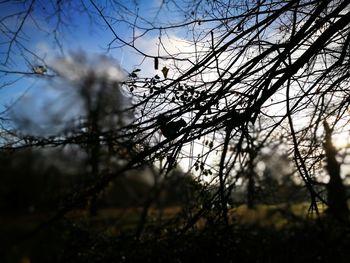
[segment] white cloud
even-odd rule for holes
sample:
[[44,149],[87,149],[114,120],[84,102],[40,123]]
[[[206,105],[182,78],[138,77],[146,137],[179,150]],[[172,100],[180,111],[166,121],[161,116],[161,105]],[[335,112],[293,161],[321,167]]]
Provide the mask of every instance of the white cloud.
[[130,71],[136,68],[140,68],[142,70],[139,76],[146,77],[151,77],[157,74],[162,77],[161,69],[165,66],[171,69],[168,75],[169,78],[173,78],[192,67],[195,60],[194,54],[204,48],[204,45],[195,47],[193,43],[174,34],[168,34],[163,36],[160,44],[158,35],[154,36],[142,37],[135,40],[134,45],[145,54],[151,56],[160,57],[159,62],[158,70],[155,70],[154,65],[154,58],[145,57],[137,52],[138,51],[128,49],[123,52],[122,66]]
[[49,58],[52,54],[53,56],[53,49],[51,48],[50,47],[48,43],[44,42],[38,42],[35,46],[35,50],[36,50],[35,54],[36,54],[40,57],[44,57],[48,58],[49,55]]
[[54,69],[60,76],[74,83],[83,79],[87,77],[91,74],[93,74],[98,78],[105,79],[110,81],[121,82],[126,78],[126,74],[113,58],[102,55],[87,55],[82,51],[78,53],[74,53],[70,56],[59,58],[52,60],[50,67]]

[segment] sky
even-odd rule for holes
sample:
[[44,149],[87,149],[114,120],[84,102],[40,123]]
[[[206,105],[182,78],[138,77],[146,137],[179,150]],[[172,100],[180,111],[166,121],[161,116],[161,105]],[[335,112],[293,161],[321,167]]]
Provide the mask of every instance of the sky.
[[[153,60],[145,59],[130,48],[123,47],[119,48],[115,42],[111,45],[113,49],[107,50],[108,45],[114,39],[114,35],[101,18],[96,16],[92,21],[84,12],[80,12],[76,6],[65,6],[60,18],[62,23],[69,25],[59,27],[60,32],[56,32],[59,43],[55,39],[56,35],[52,34],[52,28],[57,24],[57,17],[52,16],[54,10],[51,5],[35,4],[30,15],[26,17],[25,23],[21,24],[22,20],[18,20],[16,15],[11,18],[10,14],[18,14],[22,19],[26,13],[19,13],[29,9],[30,1],[27,1],[25,5],[11,2],[0,3],[0,17],[2,22],[0,29],[4,32],[22,27],[22,31],[18,34],[18,38],[26,48],[41,58],[45,58],[45,62],[20,49],[14,43],[10,47],[7,35],[0,36],[0,70],[6,70],[32,73],[32,66],[45,65],[53,69],[58,59],[65,57],[71,57],[79,53],[84,53],[92,58],[104,55],[115,61],[116,67],[120,67],[125,75],[137,68],[142,68],[141,74],[152,76],[159,73],[153,69]],[[46,76],[14,74],[2,74],[0,71],[2,83],[10,83],[0,89],[0,112],[6,111],[7,106],[16,105],[34,98],[36,106],[46,101],[55,99],[58,93],[51,88]],[[117,1],[121,4],[113,10],[100,9],[107,15],[122,19],[125,15],[128,19],[132,18],[126,9],[136,12],[140,17],[144,17],[156,23],[158,19],[163,19],[167,12],[159,12],[162,1],[156,0],[148,1]],[[153,55],[157,55],[157,32],[151,32],[146,37],[139,40],[135,43],[143,52]],[[139,33],[133,31],[130,25],[119,21],[113,21],[113,28],[118,36],[129,42],[133,35]],[[89,1],[83,1],[90,9],[95,11]],[[164,62],[160,61],[160,69]],[[103,67],[100,60],[99,67]],[[99,8],[98,1],[95,1]],[[174,32],[175,42],[176,37]]]
[[[152,77],[157,74],[162,76],[161,70],[164,65],[170,67],[168,60],[159,60],[159,70],[154,70],[154,60],[150,58],[144,58],[131,48],[125,47],[118,48],[118,44],[113,42],[110,50],[106,49],[114,38],[113,32],[107,27],[102,19],[96,15],[93,21],[85,14],[74,7],[67,6],[60,19],[63,24],[67,23],[67,27],[59,27],[60,32],[52,33],[52,29],[56,24],[57,20],[51,5],[37,5],[33,9],[31,15],[27,17],[18,36],[27,49],[36,54],[39,58],[19,50],[15,44],[9,49],[8,38],[0,35],[0,73],[4,70],[33,73],[32,67],[44,65],[49,68],[47,74],[42,75],[2,74],[1,80],[12,84],[0,89],[0,112],[6,111],[7,107],[11,105],[11,119],[16,119],[19,130],[24,130],[21,124],[25,125],[25,131],[31,134],[48,136],[56,133],[63,128],[59,125],[53,125],[50,119],[63,123],[79,114],[82,107],[82,103],[77,92],[61,88],[59,84],[47,76],[53,74],[52,69],[68,79],[68,85],[73,83],[74,79],[86,74],[86,72],[77,72],[77,68],[85,70],[95,67],[95,72],[109,71],[115,73],[117,79],[123,80],[127,74],[138,68],[142,69],[139,75],[147,77]],[[124,6],[116,6],[113,12],[109,9],[101,9],[105,15],[121,19],[125,16],[133,22],[137,18],[129,15],[126,8],[138,14],[137,20],[140,26],[151,27],[146,23],[142,23],[142,16],[153,22],[153,26],[158,27],[181,20],[182,16],[162,5],[163,1],[159,0],[143,0],[139,1],[116,1]],[[8,29],[14,31],[21,27],[21,21],[15,17],[7,17],[12,14],[18,14],[22,19],[25,13],[20,13],[28,9],[31,1],[27,1],[26,5],[10,3],[0,3],[1,30]],[[185,41],[184,34],[179,28],[167,30],[167,35],[163,35],[163,44],[169,53],[178,53],[186,58],[186,52],[193,52],[193,46]],[[149,31],[144,37],[135,40],[135,46],[145,53],[152,56],[166,55],[165,51],[159,46],[159,31]],[[122,21],[110,21],[115,31],[124,41],[130,41],[133,37],[138,35],[142,32],[138,30],[133,31],[132,26]],[[86,55],[88,64],[82,66],[75,60],[80,53]],[[202,151],[201,147],[195,147],[195,156]],[[188,159],[183,162],[182,166],[187,168],[190,163]],[[89,0],[82,1],[93,10]],[[70,73],[72,67],[74,68],[75,74]],[[182,67],[181,63],[177,63],[177,67]],[[59,42],[55,41],[55,37],[59,38]],[[172,77],[173,71],[168,73]],[[44,62],[40,58],[45,58]]]
[[[106,49],[114,38],[113,32],[109,29],[101,18],[97,16],[92,20],[83,12],[77,9],[74,3],[80,3],[80,1],[72,1],[63,7],[61,22],[66,23],[67,27],[59,27],[56,35],[60,42],[55,42],[55,36],[52,32],[52,28],[56,25],[57,19],[50,4],[44,4],[51,1],[37,1],[32,13],[21,26],[21,21],[8,15],[17,13],[27,9],[32,1],[26,1],[25,5],[19,4],[13,1],[0,2],[0,61],[1,82],[12,84],[0,88],[0,112],[6,111],[6,106],[16,105],[17,112],[24,112],[28,118],[37,118],[41,116],[41,121],[47,121],[42,113],[46,111],[44,103],[48,103],[57,107],[57,99],[63,95],[58,89],[48,81],[48,76],[25,76],[18,74],[1,74],[1,70],[5,70],[25,72],[32,72],[32,66],[45,64],[40,59],[25,52],[25,57],[13,43],[9,60],[7,56],[9,49],[7,34],[1,34],[7,30],[15,30],[22,26],[22,31],[18,35],[24,47],[40,57],[44,57],[48,67],[57,69],[57,61],[65,57],[71,58],[82,52],[88,55],[90,61],[99,61],[94,66],[105,70],[105,66],[98,57],[105,55],[114,60],[116,65],[109,67],[126,75],[136,68],[141,68],[141,75],[151,77],[156,74],[161,75],[160,70],[163,66],[169,66],[167,60],[160,60],[159,71],[154,69],[153,59],[141,57],[136,51],[126,47],[120,48],[114,41],[111,45],[111,50]],[[147,23],[142,23],[142,17],[146,18],[156,26],[163,26],[168,22],[176,23],[184,18],[179,14],[162,6],[163,0],[115,1],[120,5],[113,8],[101,8],[98,0],[94,1],[107,18],[112,17],[120,20],[109,20],[118,36],[129,42],[133,36],[138,36],[141,31],[132,29],[132,26],[122,22],[123,18],[128,18],[130,23],[137,21],[140,26],[150,27]],[[170,53],[185,53],[193,51],[193,47],[185,41],[186,36],[184,32],[177,28],[168,31],[168,35],[163,35],[164,45]],[[135,45],[148,55],[157,56],[159,51],[158,30],[148,32],[144,37],[135,40]],[[73,113],[78,111],[74,104],[74,99],[70,98],[71,100],[58,103],[62,107],[69,107]],[[96,12],[89,0],[83,0],[87,7]],[[138,14],[137,17],[130,15],[126,9]],[[338,140],[340,144],[345,139]],[[159,55],[165,55],[164,51]],[[178,65],[184,67],[188,65]],[[174,73],[170,71],[170,75]]]
[[[167,66],[168,61],[160,60],[159,71],[154,70],[154,60],[140,55],[130,47],[122,47],[111,40],[115,38],[112,31],[108,28],[102,18],[96,16],[91,20],[85,13],[80,11],[74,4],[79,2],[71,1],[73,6],[67,5],[62,7],[63,12],[59,17],[61,24],[56,32],[52,30],[56,25],[58,17],[53,11],[58,8],[45,3],[50,1],[36,1],[31,13],[22,26],[18,17],[24,18],[24,11],[28,9],[31,1],[26,1],[26,5],[11,2],[0,3],[0,17],[2,21],[0,29],[3,33],[9,30],[14,31],[21,27],[21,31],[17,36],[21,44],[31,52],[39,56],[39,58],[31,55],[26,51],[21,51],[16,44],[9,45],[10,36],[6,34],[0,35],[0,72],[4,70],[24,72],[32,72],[32,66],[45,64],[39,59],[44,58],[47,66],[51,67],[59,56],[69,56],[73,53],[82,52],[93,55],[102,54],[109,56],[115,60],[127,73],[137,68],[143,69],[138,75],[151,77],[159,73],[163,66]],[[167,8],[161,0],[153,0],[141,1],[116,1],[118,5],[108,9],[102,7],[97,3],[101,1],[94,1],[107,18],[112,17],[116,19],[109,21],[120,38],[126,41],[131,41],[132,37],[141,34],[139,30],[133,30],[132,26],[121,20],[126,18],[132,23],[136,21],[140,26],[151,27],[148,23],[143,22],[142,17],[152,22],[155,27],[163,26],[168,22],[174,22],[179,21],[183,18]],[[37,88],[43,80],[37,76],[33,76],[21,78],[22,74],[6,74],[1,76],[3,81],[12,84],[7,87],[0,88],[0,113],[4,106],[13,103],[28,87],[32,90]],[[162,37],[164,45],[170,53],[185,53],[194,49],[182,37],[183,33],[178,29],[167,30],[168,35]],[[135,39],[135,46],[148,55],[156,56],[165,54],[164,50],[159,49],[159,31],[150,31],[141,38]],[[91,10],[96,11],[89,0],[82,1]],[[127,12],[127,8],[139,16],[136,17]],[[17,16],[9,16],[12,14],[20,14]],[[111,42],[111,50],[107,49]],[[54,39],[58,38],[59,42]]]
[[[25,57],[15,44],[9,49],[8,38],[0,36],[0,71],[4,70],[33,73],[32,67],[43,65],[48,68],[48,72],[42,76],[38,75],[6,74],[1,76],[3,81],[11,84],[0,89],[0,112],[6,112],[8,107],[12,106],[9,112],[11,119],[17,120],[17,128],[24,130],[30,134],[47,136],[59,132],[63,126],[59,123],[64,123],[80,114],[83,103],[77,92],[71,89],[62,89],[62,84],[47,76],[53,74],[52,69],[68,80],[68,85],[72,84],[75,78],[86,75],[86,71],[92,68],[99,74],[105,71],[111,72],[116,75],[114,79],[124,80],[126,76],[136,68],[141,69],[140,75],[147,77],[152,77],[157,74],[161,76],[161,70],[163,66],[169,66],[167,60],[159,60],[159,70],[154,70],[154,60],[140,55],[130,47],[119,47],[113,42],[109,51],[108,46],[114,38],[113,32],[107,27],[102,19],[96,15],[93,21],[83,12],[81,12],[75,7],[65,9],[60,19],[62,23],[67,23],[68,27],[59,27],[60,31],[57,35],[59,44],[55,39],[52,29],[56,24],[56,18],[49,15],[55,10],[49,5],[42,6],[37,5],[26,19],[19,34],[20,40],[29,50],[45,60],[43,61],[25,52]],[[177,18],[174,12],[163,6],[161,0],[150,0],[148,1],[118,1],[122,6],[115,7],[114,11],[102,9],[106,15],[121,19],[125,15],[130,21],[137,18],[127,13],[126,8],[139,15],[138,22],[140,26],[150,27],[150,25],[141,21],[143,16],[155,26],[164,26],[167,22],[181,20],[181,16]],[[17,30],[21,25],[22,20],[18,20],[17,16],[8,17],[12,14],[18,14],[22,19],[29,7],[30,1],[26,5],[15,4],[9,3],[0,3],[0,18],[6,26],[5,29]],[[182,33],[179,29],[167,30],[168,35],[163,36],[163,43],[168,52],[180,53],[193,52],[193,47],[182,38]],[[164,51],[159,51],[159,31],[149,31],[146,36],[135,40],[135,46],[145,53],[152,56],[165,55]],[[130,41],[134,35],[139,35],[141,31],[135,30],[129,25],[122,21],[110,21],[119,37],[126,41]],[[85,65],[75,61],[79,53],[86,57]],[[93,9],[88,0],[84,2]],[[50,119],[55,120],[58,124],[54,125]],[[186,160],[184,166],[189,165]],[[108,77],[113,80],[113,75]],[[76,73],[70,74],[70,70]],[[170,70],[169,75],[173,74]]]

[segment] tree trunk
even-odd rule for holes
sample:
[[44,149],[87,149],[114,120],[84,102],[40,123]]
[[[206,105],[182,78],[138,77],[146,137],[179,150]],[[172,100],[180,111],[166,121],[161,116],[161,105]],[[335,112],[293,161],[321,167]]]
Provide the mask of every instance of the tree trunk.
[[336,159],[337,152],[335,148],[332,143],[331,139],[332,131],[326,121],[324,121],[325,135],[325,139],[324,146],[326,157],[327,166],[326,167],[330,177],[329,182],[327,185],[328,203],[328,213],[333,217],[342,221],[347,220],[348,214],[348,208],[347,203],[346,190],[343,184],[340,174],[340,165]]

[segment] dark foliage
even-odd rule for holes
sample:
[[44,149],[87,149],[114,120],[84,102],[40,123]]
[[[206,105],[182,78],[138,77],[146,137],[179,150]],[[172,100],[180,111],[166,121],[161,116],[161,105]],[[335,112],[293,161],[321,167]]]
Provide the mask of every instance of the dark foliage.
[[4,262],[18,262],[23,254],[33,262],[106,262],[248,262],[336,262],[343,263],[347,262],[350,255],[348,248],[350,244],[350,233],[348,228],[341,228],[332,224],[326,225],[319,225],[314,222],[304,222],[279,230],[273,228],[261,227],[254,225],[233,225],[225,228],[221,224],[209,226],[201,230],[190,231],[184,235],[169,234],[160,238],[153,236],[137,241],[131,233],[126,231],[115,237],[104,234],[100,231],[92,230],[90,226],[83,223],[74,223],[67,221],[51,225],[45,235],[39,235],[29,242],[24,242],[17,248],[17,252],[25,245],[27,250],[21,250],[21,254],[16,254],[16,248],[9,249]]

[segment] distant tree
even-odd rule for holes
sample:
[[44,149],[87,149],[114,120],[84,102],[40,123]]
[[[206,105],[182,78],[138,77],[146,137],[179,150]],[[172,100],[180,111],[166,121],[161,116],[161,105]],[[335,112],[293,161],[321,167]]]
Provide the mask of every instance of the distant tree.
[[[0,189],[0,208],[2,215],[8,212],[16,214],[27,214],[48,211],[54,211],[57,206],[61,205],[65,196],[75,189],[73,188],[82,182],[79,177],[79,171],[82,169],[78,160],[69,160],[68,155],[64,157],[60,151],[49,149],[42,150],[36,149],[26,149],[13,152],[0,152],[0,170],[2,183]],[[65,165],[72,166],[67,170]]]
[[326,167],[328,171],[330,177],[329,182],[327,185],[328,203],[329,205],[328,210],[331,216],[332,216],[345,222],[348,218],[349,210],[348,211],[347,201],[346,190],[343,184],[342,179],[340,173],[340,165],[336,159],[337,152],[333,145],[331,139],[332,131],[328,125],[327,121],[324,121],[325,134],[325,140],[324,145],[327,165]]

